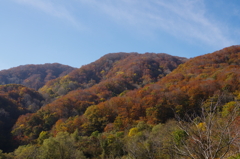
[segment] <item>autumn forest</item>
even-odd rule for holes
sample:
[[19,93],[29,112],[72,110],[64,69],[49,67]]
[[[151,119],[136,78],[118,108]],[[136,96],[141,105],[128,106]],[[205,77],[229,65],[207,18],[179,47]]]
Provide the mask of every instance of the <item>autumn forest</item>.
[[37,65],[24,65],[0,71],[0,159],[181,159],[212,159],[216,158],[223,159],[240,159],[240,45],[232,46],[207,54],[189,59],[182,57],[173,56],[163,53],[126,53],[122,52],[106,54],[96,61],[78,68],[73,68],[69,66],[56,63]]

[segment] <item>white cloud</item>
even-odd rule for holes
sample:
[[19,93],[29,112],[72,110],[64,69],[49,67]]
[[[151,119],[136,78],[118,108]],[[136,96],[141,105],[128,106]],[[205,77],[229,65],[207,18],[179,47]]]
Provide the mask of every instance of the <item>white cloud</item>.
[[51,2],[51,0],[13,0],[16,2],[34,7],[52,16],[66,20],[74,25],[74,26],[79,27],[80,27],[80,25],[79,23],[69,11],[64,6]]
[[120,0],[116,1],[108,0],[77,0],[85,5],[89,5],[95,9],[99,10],[109,16],[115,21],[119,23],[129,25],[133,28],[138,29],[146,29],[142,31],[152,32],[154,33],[160,30],[163,30],[179,38],[191,41],[196,40],[201,43],[201,42],[209,45],[220,46],[226,46],[230,45],[234,42],[227,37],[228,33],[220,23],[209,18],[206,12],[204,0],[150,0]]
[[[230,34],[227,32],[232,29],[226,24],[222,24],[220,21],[210,18],[206,10],[204,0],[68,0],[68,3],[78,3],[83,6],[89,8],[93,12],[97,11],[104,14],[120,25],[124,25],[135,31],[139,31],[145,34],[157,35],[157,31],[163,31],[176,37],[189,41],[197,41],[194,43],[202,43],[214,46],[220,47],[228,46],[234,43],[234,41],[230,39]],[[39,9],[50,15],[66,20],[74,25],[78,27],[83,28],[80,24],[81,17],[75,17],[65,5],[60,5],[60,1],[48,0],[14,0],[14,1],[34,7]],[[78,6],[74,6],[76,10]]]

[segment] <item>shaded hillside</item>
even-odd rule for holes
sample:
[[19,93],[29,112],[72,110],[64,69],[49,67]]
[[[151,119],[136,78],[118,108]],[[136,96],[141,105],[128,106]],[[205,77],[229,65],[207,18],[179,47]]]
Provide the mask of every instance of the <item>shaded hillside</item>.
[[32,112],[34,112],[40,108],[43,104],[44,102],[44,98],[37,92],[24,86],[15,84],[10,84],[6,85],[0,86],[0,149],[8,151],[15,146],[14,145],[14,144],[11,137],[11,129],[20,115]]
[[0,83],[1,85],[8,84],[21,84],[34,89],[37,90],[44,85],[48,81],[65,75],[75,69],[71,67],[66,65],[62,65],[57,63],[52,63],[54,64],[33,65],[24,65],[5,70],[0,71]]
[[48,82],[44,87],[40,89],[40,92],[49,96],[54,97],[67,94],[69,91],[74,90],[79,88],[82,89],[89,88],[94,85],[99,83],[99,82],[113,78],[123,78],[130,84],[134,85],[134,87],[140,87],[148,83],[155,82],[169,73],[174,69],[180,64],[186,61],[186,58],[175,57],[165,54],[161,54],[147,53],[143,54],[133,53],[112,53],[104,56],[98,60],[90,64],[83,66],[78,69],[73,71],[65,76]]
[[1,85],[0,88],[0,95],[15,102],[15,103],[19,105],[19,107],[23,108],[29,111],[30,112],[35,112],[44,104],[45,100],[41,94],[33,89],[29,88],[19,84],[9,84],[5,85]]
[[[156,54],[150,53],[142,54],[130,53],[132,54],[121,53],[117,54],[110,54],[105,56],[99,60],[83,67],[77,70],[75,70],[65,77],[50,81],[49,83],[40,90],[46,88],[51,89],[53,85],[57,91],[66,85],[60,85],[65,82],[70,83],[69,79],[74,79],[80,88],[87,85],[89,88],[74,90],[43,107],[36,113],[29,115],[22,116],[14,127],[15,136],[22,136],[23,134],[17,132],[24,132],[37,126],[41,131],[32,136],[28,133],[24,133],[27,137],[33,139],[42,131],[46,131],[50,130],[54,124],[62,119],[66,119],[70,117],[78,115],[79,116],[83,115],[85,111],[89,106],[101,103],[119,95],[121,96],[130,90],[136,89],[152,82],[156,82],[169,73],[180,64],[184,62],[185,58],[174,57],[166,54]],[[51,125],[46,126],[46,124],[49,114],[55,115],[51,120]],[[91,87],[89,82],[93,80],[99,82]],[[34,118],[42,122],[26,122]],[[87,83],[80,83],[78,84],[76,80],[80,81],[85,79]],[[61,88],[56,89],[56,85]],[[23,122],[25,126],[20,126]],[[95,72],[93,68],[97,69]],[[89,81],[86,79],[92,79]],[[121,60],[116,61],[117,59]]]

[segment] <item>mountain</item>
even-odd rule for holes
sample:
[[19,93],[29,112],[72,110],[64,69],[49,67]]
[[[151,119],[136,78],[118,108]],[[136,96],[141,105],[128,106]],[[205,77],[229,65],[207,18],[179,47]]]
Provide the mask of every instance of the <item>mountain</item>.
[[[119,96],[94,106],[89,107],[86,111],[85,115],[90,116],[95,112],[98,112],[98,116],[93,121],[101,120],[107,116],[111,116],[111,120],[107,120],[102,123],[101,127],[106,126],[106,123],[114,123],[116,127],[123,129],[131,125],[140,120],[144,121],[150,124],[164,123],[169,119],[173,118],[175,113],[183,116],[187,113],[199,112],[202,105],[205,101],[212,97],[216,97],[224,94],[222,101],[223,103],[234,100],[233,96],[240,93],[240,81],[239,83],[240,75],[240,46],[232,46],[215,52],[213,53],[200,56],[190,59],[183,64],[179,65],[176,69],[155,83],[143,87],[126,93],[122,96]],[[113,106],[109,107],[110,102],[115,104]],[[109,111],[109,114],[105,113]]]
[[[190,145],[195,145],[201,140],[202,144],[206,144],[204,133],[211,129],[211,133],[215,134],[209,144],[218,143],[224,146],[225,142],[220,138],[226,135],[226,140],[237,137],[240,128],[238,124],[240,120],[239,115],[231,117],[233,110],[238,113],[238,109],[240,96],[240,46],[231,46],[215,52],[189,59],[163,54],[147,53],[143,54],[133,53],[120,53],[108,54],[96,61],[73,71],[66,75],[49,81],[35,93],[31,89],[27,91],[21,91],[29,88],[19,85],[5,85],[0,87],[0,100],[2,123],[6,125],[5,115],[12,110],[16,110],[18,115],[14,117],[6,132],[1,133],[10,136],[3,142],[14,141],[19,144],[29,144],[25,146],[21,146],[13,153],[16,157],[21,151],[23,156],[26,152],[37,152],[41,153],[64,143],[69,145],[74,145],[72,149],[81,150],[78,154],[90,158],[108,157],[117,158],[133,156],[151,155],[147,158],[157,158],[158,154],[164,158],[170,158],[169,153],[175,157],[179,155],[174,148],[180,151]],[[228,123],[230,119],[235,119],[228,124],[227,132],[221,133],[221,124]],[[236,152],[238,143],[233,142],[231,146],[231,152]],[[207,127],[208,117],[218,124]],[[8,129],[14,124],[11,132],[13,137],[12,139]],[[199,140],[194,140],[197,134],[201,132]],[[32,107],[34,102],[40,104],[36,107]],[[220,150],[229,151],[224,147]],[[182,122],[176,121],[176,117]],[[218,138],[214,137],[219,134]],[[219,151],[218,153],[226,154]],[[48,149],[44,150],[48,145]]]
[[89,88],[103,81],[108,80],[115,78],[123,78],[130,84],[137,88],[149,83],[157,81],[173,70],[180,64],[186,61],[186,58],[170,56],[171,55],[164,54],[144,53],[146,54],[130,53],[111,53],[102,57],[98,60],[90,64],[83,66],[80,68],[73,71],[67,75],[50,81],[43,87],[40,90],[41,93],[49,96],[50,97],[56,97],[67,94],[70,91],[78,89],[82,89]]
[[[161,66],[156,66],[153,61],[147,63],[148,58],[143,58],[145,68],[142,68],[132,59],[128,60],[131,56],[118,61],[104,76],[106,79],[88,88],[72,91],[66,95],[59,98],[41,109],[41,111],[49,111],[56,114],[56,123],[60,124],[61,118],[67,119],[72,116],[80,116],[78,126],[71,125],[74,127],[82,127],[82,134],[97,131],[102,132],[108,124],[113,124],[115,129],[123,130],[137,122],[142,121],[153,124],[163,123],[174,117],[175,112],[181,116],[188,113],[198,112],[203,102],[221,94],[225,95],[221,102],[226,103],[233,100],[233,92],[237,93],[239,89],[240,63],[239,59],[240,53],[240,46],[232,46],[215,52],[190,59],[180,65],[175,69],[164,77],[159,74],[156,77],[153,72],[157,70],[162,73],[167,72],[160,70]],[[128,74],[130,64],[123,62],[128,61],[138,67],[131,66],[136,69]],[[142,73],[138,72],[141,76],[134,80],[134,76],[135,72],[139,67]],[[142,82],[151,77],[145,85]],[[52,130],[58,131],[55,124]],[[154,55],[152,60],[158,59]],[[70,126],[67,130],[74,130]],[[124,69],[128,65],[128,70]],[[151,54],[147,54],[143,56],[147,56]],[[148,71],[148,74],[143,74]],[[67,124],[62,121],[62,124]],[[138,59],[137,61],[142,61]]]
[[[48,131],[53,128],[52,126],[56,123],[62,120],[62,118],[66,119],[73,116],[79,116],[83,115],[88,107],[92,105],[95,105],[108,100],[119,95],[124,95],[127,91],[140,88],[147,84],[156,82],[176,68],[180,64],[185,63],[186,58],[175,57],[165,54],[161,54],[147,53],[143,54],[131,53],[118,53],[114,54],[109,54],[104,56],[97,61],[73,71],[67,75],[48,82],[45,86],[39,90],[42,94],[51,92],[50,96],[52,95],[57,96],[62,95],[58,92],[63,89],[67,94],[59,97],[54,101],[46,105],[35,113],[28,115],[23,116],[14,127],[14,132],[18,132],[19,128],[23,132],[34,127],[38,127],[42,131]],[[51,119],[51,125],[46,126],[49,114],[54,114]],[[37,119],[42,122],[35,122],[35,124],[26,122],[32,119],[32,118]],[[29,138],[31,134],[27,133],[23,133]],[[75,83],[75,86],[70,88],[71,83]],[[17,136],[21,136],[24,134],[14,133]],[[33,136],[38,136],[39,131]],[[24,122],[24,126],[19,126]],[[71,90],[71,88],[76,90]]]
[[0,83],[1,85],[8,84],[21,84],[26,86],[30,88],[35,88],[33,89],[37,90],[43,86],[47,82],[50,80],[63,76],[75,69],[75,68],[69,66],[56,63],[52,63],[54,64],[33,65],[24,65],[5,70],[0,71]]

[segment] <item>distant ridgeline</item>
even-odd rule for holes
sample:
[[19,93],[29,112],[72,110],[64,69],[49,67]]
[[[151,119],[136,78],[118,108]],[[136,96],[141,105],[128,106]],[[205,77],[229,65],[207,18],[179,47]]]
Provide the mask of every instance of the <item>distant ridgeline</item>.
[[[147,53],[143,54],[133,53],[113,53],[105,55],[96,61],[77,69],[59,64],[31,65],[21,66],[6,70],[0,71],[0,84],[8,84],[0,86],[0,148],[5,152],[14,152],[12,153],[0,153],[0,157],[13,158],[122,158],[179,158],[179,156],[197,158],[217,158],[224,156],[235,157],[240,154],[239,149],[239,126],[239,107],[240,94],[240,46],[231,46],[215,52],[190,59],[163,54]],[[215,138],[208,136],[209,142],[205,142],[208,131],[215,133]],[[211,151],[193,145],[213,146]],[[64,153],[57,146],[62,146]],[[215,126],[209,127],[214,122]],[[226,127],[220,130],[220,126]]]
[[0,83],[1,85],[8,84],[21,84],[26,86],[30,88],[35,88],[33,89],[37,90],[44,85],[50,80],[60,77],[64,76],[69,73],[73,70],[76,69],[69,66],[63,65],[56,63],[52,63],[54,64],[33,65],[24,65],[5,70],[0,71]]

